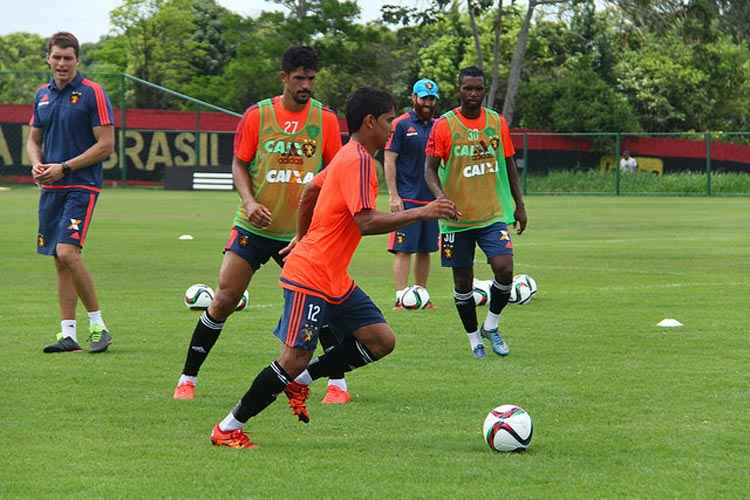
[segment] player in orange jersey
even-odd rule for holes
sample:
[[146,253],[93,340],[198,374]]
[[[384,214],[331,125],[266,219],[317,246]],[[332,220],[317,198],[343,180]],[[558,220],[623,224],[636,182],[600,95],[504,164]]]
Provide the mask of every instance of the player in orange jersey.
[[[281,276],[285,301],[283,314],[274,333],[283,343],[281,355],[258,374],[241,400],[212,431],[211,440],[214,445],[244,448],[253,446],[243,429],[246,422],[271,404],[282,391],[286,393],[293,411],[302,422],[309,422],[309,416],[305,403],[311,381],[341,371],[349,371],[380,359],[394,350],[395,336],[379,309],[348,274],[348,266],[363,235],[387,233],[417,220],[457,217],[454,203],[444,198],[407,211],[383,213],[376,210],[377,178],[373,154],[385,146],[394,114],[393,99],[388,93],[364,86],[349,97],[346,110],[347,123],[352,134],[350,142],[342,148],[327,168],[317,175],[304,191],[300,203],[297,238],[283,253],[290,251]],[[342,342],[310,363],[321,327],[329,323],[343,338]]]
[[[303,188],[321,168],[328,164],[342,146],[337,114],[311,97],[318,64],[317,54],[309,47],[299,46],[286,50],[281,60],[283,95],[262,101],[248,108],[237,128],[233,166],[234,183],[241,199],[235,215],[219,273],[218,290],[210,305],[197,321],[187,352],[183,370],[173,394],[173,399],[190,400],[194,398],[199,370],[219,337],[225,322],[232,313],[255,272],[271,259],[282,265],[279,251],[286,247],[295,235],[298,203]],[[340,404],[350,399],[343,373],[332,375],[324,403]],[[337,343],[336,336],[325,328],[320,338],[324,348],[330,348]]]
[[[509,350],[498,329],[499,317],[509,298],[513,275],[513,250],[508,225],[517,225],[519,235],[526,229],[527,217],[514,158],[514,151],[507,123],[504,118],[482,104],[485,92],[483,71],[476,67],[461,69],[458,81],[461,106],[443,115],[434,125],[426,147],[427,164],[425,170],[426,182],[436,197],[451,199],[462,214],[459,219],[448,221],[440,221],[442,266],[452,268],[454,281],[454,298],[460,319],[467,333],[474,358],[485,358],[481,337],[489,338],[494,352],[501,356],[507,355]],[[488,315],[483,325],[479,329],[473,293],[473,273],[474,253],[477,244],[485,254],[494,274]]]

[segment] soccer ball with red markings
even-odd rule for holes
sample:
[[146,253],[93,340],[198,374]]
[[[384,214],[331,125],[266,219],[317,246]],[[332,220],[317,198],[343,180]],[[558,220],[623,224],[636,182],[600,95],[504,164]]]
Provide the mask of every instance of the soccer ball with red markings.
[[521,451],[529,448],[533,433],[533,425],[530,415],[520,407],[510,404],[505,404],[492,409],[484,420],[483,433],[485,441],[492,450],[499,452]]
[[482,306],[488,304],[490,300],[491,288],[493,280],[480,280],[474,279],[473,284],[473,290],[472,290],[474,301],[477,306]]
[[192,310],[204,310],[208,308],[212,301],[214,296],[214,290],[206,284],[194,284],[187,289],[184,296],[184,302],[185,306]]

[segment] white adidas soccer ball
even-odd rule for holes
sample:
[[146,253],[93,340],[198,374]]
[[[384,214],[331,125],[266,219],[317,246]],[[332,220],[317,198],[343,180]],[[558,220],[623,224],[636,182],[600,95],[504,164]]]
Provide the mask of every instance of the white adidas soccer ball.
[[200,310],[207,309],[213,300],[214,294],[214,290],[206,284],[194,284],[187,289],[184,296],[184,302],[185,306],[192,310]]
[[509,303],[521,305],[529,304],[532,300],[537,291],[537,286],[535,281],[529,276],[525,274],[514,275],[509,302]]
[[510,404],[505,404],[495,408],[486,416],[483,426],[483,434],[485,441],[493,451],[506,452],[528,449],[533,433],[533,425],[530,415],[520,407]]
[[474,279],[473,284],[473,295],[474,301],[476,305],[481,306],[488,304],[490,300],[490,291],[493,281],[494,280],[480,280]]
[[235,309],[237,311],[241,311],[245,309],[248,305],[249,301],[249,294],[247,290],[246,289],[243,293],[241,298]]
[[430,301],[430,296],[428,292],[424,287],[418,285],[414,285],[407,288],[400,297],[401,304],[404,308],[413,310],[426,308]]

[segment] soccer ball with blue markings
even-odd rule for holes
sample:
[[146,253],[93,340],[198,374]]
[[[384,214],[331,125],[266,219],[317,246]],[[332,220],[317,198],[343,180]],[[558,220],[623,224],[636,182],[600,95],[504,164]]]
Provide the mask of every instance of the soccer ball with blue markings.
[[414,285],[407,288],[400,297],[401,304],[404,309],[413,310],[423,309],[430,304],[430,296],[428,292],[424,287],[418,285]]
[[214,296],[214,290],[207,285],[201,283],[192,285],[187,289],[184,295],[184,302],[185,306],[192,310],[204,310],[208,308],[212,301]]
[[491,410],[485,419],[483,426],[483,435],[486,443],[493,450],[499,452],[521,451],[527,449],[530,445],[533,433],[533,424],[530,415],[524,410],[518,406],[510,404],[503,404]]

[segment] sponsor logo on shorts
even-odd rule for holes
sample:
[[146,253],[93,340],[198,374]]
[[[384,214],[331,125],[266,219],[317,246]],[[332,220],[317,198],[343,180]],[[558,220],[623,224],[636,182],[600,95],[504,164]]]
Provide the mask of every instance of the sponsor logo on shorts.
[[44,247],[45,245],[45,239],[44,237],[40,232],[37,236],[37,246],[40,247]]
[[70,225],[66,228],[69,229],[79,231],[80,229],[79,224],[80,226],[81,220],[82,219],[77,219],[71,218],[70,221]]
[[242,247],[246,247],[249,243],[249,238],[245,235],[240,235],[238,239],[238,244]]

